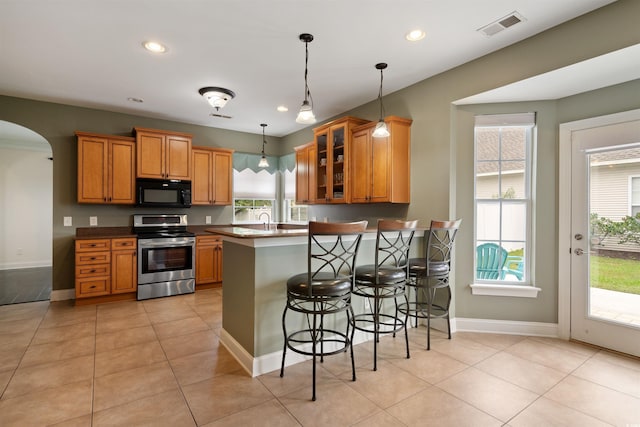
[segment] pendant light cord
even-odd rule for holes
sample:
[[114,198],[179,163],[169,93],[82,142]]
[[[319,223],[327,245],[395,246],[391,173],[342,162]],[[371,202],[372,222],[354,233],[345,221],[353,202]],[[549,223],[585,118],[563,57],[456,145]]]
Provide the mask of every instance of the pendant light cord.
[[311,107],[313,107],[313,102],[311,94],[308,85],[308,61],[309,57],[308,46],[309,41],[305,41],[305,72],[304,76],[305,84],[305,90],[304,99],[306,102],[308,98],[309,99]]
[[380,81],[379,93],[378,98],[380,106],[380,118],[382,119],[384,116],[384,109],[382,101],[382,97],[383,79],[383,69],[380,69],[381,76]]

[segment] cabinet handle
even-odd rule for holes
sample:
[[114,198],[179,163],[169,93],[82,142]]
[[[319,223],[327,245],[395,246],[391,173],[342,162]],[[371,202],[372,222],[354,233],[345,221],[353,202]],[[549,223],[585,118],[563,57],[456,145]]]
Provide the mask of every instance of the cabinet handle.
[[90,270],[90,273],[95,273],[96,271],[97,270],[94,269]]
[[98,258],[95,257],[90,257],[90,260],[94,260]]
[[89,289],[92,289],[97,288],[95,287],[97,286],[93,285],[89,287],[91,288]]
[[88,246],[92,247],[96,247],[98,245],[96,244],[91,244]]

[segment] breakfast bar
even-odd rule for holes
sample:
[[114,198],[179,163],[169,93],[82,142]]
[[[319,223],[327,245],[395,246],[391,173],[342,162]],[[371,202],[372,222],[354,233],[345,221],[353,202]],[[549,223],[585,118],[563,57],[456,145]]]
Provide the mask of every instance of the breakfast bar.
[[[235,227],[210,228],[206,231],[221,235],[223,239],[223,323],[221,341],[247,371],[253,376],[279,369],[283,346],[282,315],[286,300],[286,280],[293,275],[307,270],[307,229],[282,229],[273,226],[266,229]],[[375,229],[369,229],[362,240],[357,260],[358,264],[373,262],[375,246]],[[296,363],[304,359],[296,359],[296,355],[292,354],[287,356],[287,364]],[[288,323],[299,319],[288,319],[287,327],[302,326]],[[414,249],[420,245],[414,242]],[[416,242],[421,239],[416,234]]]

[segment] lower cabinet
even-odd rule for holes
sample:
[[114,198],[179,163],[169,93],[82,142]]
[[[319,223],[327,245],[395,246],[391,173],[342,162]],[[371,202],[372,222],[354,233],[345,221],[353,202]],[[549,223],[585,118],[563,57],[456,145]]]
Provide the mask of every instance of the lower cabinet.
[[113,239],[97,239],[75,240],[75,289],[76,299],[95,297],[136,292],[137,284],[137,238],[115,238]]
[[220,236],[210,235],[212,236],[196,236],[196,285],[200,285],[218,283],[222,281],[222,241]]

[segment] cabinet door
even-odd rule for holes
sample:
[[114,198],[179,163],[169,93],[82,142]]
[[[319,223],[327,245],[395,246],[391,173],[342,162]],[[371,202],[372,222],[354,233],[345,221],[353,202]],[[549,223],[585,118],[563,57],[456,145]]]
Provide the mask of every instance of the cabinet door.
[[192,149],[192,156],[193,157],[192,164],[193,170],[192,179],[192,205],[210,205],[213,201],[213,185],[212,181],[213,177],[212,164],[212,152],[205,150]]
[[330,194],[331,164],[332,162],[330,157],[331,151],[329,144],[329,133],[328,130],[315,135],[315,143],[317,151],[317,171],[315,183],[316,203],[328,203]]
[[164,149],[165,139],[163,135],[150,133],[138,132],[136,146],[137,156],[136,160],[137,166],[137,178],[148,178],[165,179],[165,151]]
[[233,196],[232,179],[232,156],[231,152],[213,152],[213,204],[218,205],[231,205]]
[[77,199],[78,203],[107,203],[108,186],[107,182],[108,178],[108,139],[89,137],[78,137],[78,156]]
[[[391,175],[391,153],[390,146],[391,144],[390,137],[378,138],[370,137],[371,166],[370,170],[371,182],[369,200],[371,202],[387,202],[391,201],[390,193]],[[398,170],[398,174],[404,173],[404,171]]]
[[216,245],[214,256],[214,274],[215,282],[222,282],[223,274],[222,266],[223,264],[222,243],[220,240]]
[[216,237],[196,237],[196,284],[205,284],[218,282],[222,280],[222,242]]
[[315,202],[316,160],[316,153],[315,144],[312,142],[301,147],[297,147],[296,152],[296,203],[301,204],[307,204]]
[[369,128],[355,132],[352,136],[350,162],[351,160],[351,170],[354,172],[350,178],[351,192],[351,203],[365,203],[369,202],[369,197],[371,190],[371,157],[369,149],[370,145],[370,133]]
[[184,137],[171,135],[167,135],[165,144],[166,154],[165,173],[167,179],[191,180],[191,139]]
[[306,204],[309,200],[309,176],[308,172],[309,168],[308,159],[308,147],[307,147],[296,150],[296,203],[301,204]]
[[130,249],[128,250],[118,250],[112,252],[111,261],[111,294],[114,294],[130,292],[135,292],[137,287],[137,253],[136,249]]
[[329,170],[327,172],[327,183],[328,201],[331,203],[345,203],[347,199],[347,194],[348,190],[345,184],[348,171],[347,165],[348,155],[346,148],[347,146],[347,127],[346,123],[330,127],[330,132],[328,144],[328,150],[327,163],[331,162]]
[[135,204],[136,200],[135,195],[135,143],[124,141],[109,141],[109,178],[108,182],[109,188],[108,202],[116,204]]

